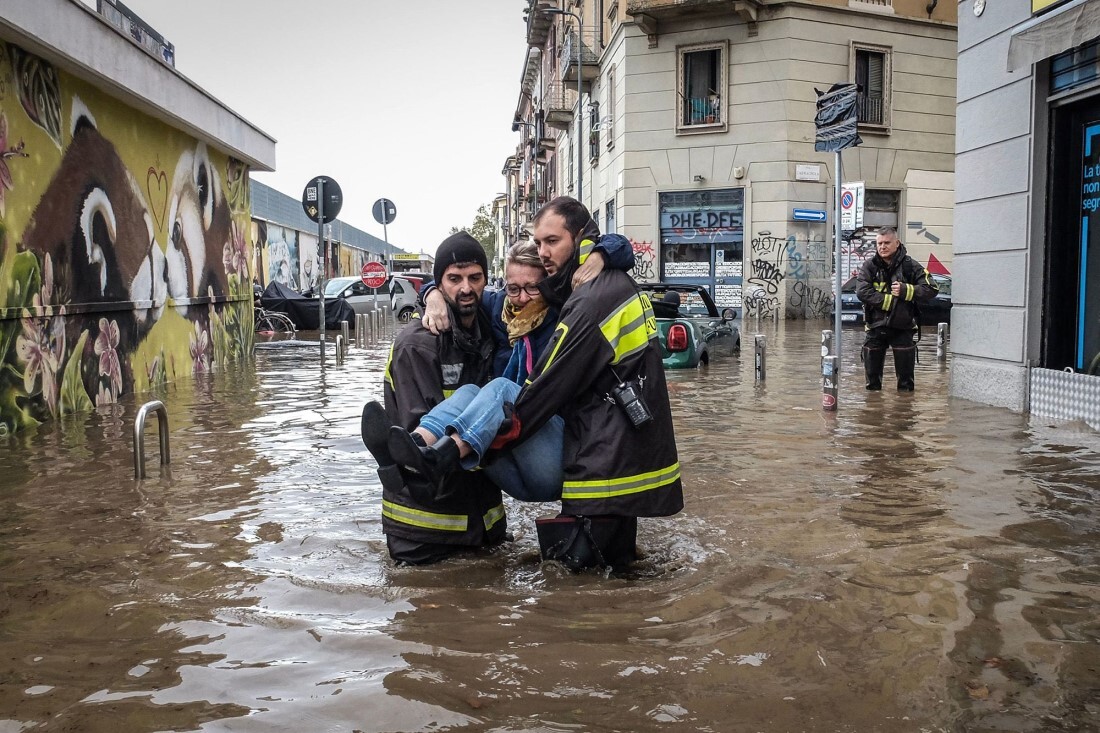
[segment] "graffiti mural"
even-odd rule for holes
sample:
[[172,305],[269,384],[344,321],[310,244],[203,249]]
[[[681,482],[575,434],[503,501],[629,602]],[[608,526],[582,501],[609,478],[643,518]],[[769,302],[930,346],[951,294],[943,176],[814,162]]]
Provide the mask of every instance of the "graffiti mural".
[[248,167],[136,111],[18,47],[0,42],[0,362],[0,434],[62,415],[113,403],[122,395],[149,390],[181,376],[208,371],[245,357],[252,351]]
[[657,280],[657,253],[651,242],[638,242],[630,239],[634,253],[635,265],[630,275],[638,282],[653,282]]
[[292,229],[273,225],[268,225],[267,230],[268,282],[274,281],[295,290],[299,287],[298,275],[299,271],[298,260],[298,232]]

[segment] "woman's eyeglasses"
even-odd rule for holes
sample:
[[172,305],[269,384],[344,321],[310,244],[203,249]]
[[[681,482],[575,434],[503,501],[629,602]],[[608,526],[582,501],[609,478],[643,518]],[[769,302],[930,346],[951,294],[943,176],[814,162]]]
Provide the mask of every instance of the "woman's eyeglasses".
[[507,295],[512,296],[518,296],[521,291],[526,293],[531,296],[536,296],[540,294],[539,285],[536,283],[532,283],[524,286],[520,286],[516,284],[507,284],[504,289]]

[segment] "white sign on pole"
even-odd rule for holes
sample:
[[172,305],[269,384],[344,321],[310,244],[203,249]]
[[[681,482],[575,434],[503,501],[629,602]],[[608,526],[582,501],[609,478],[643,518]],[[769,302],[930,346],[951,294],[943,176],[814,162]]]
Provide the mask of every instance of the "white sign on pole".
[[842,187],[841,200],[841,230],[850,231],[863,227],[864,211],[864,203],[865,183],[861,182],[844,183]]

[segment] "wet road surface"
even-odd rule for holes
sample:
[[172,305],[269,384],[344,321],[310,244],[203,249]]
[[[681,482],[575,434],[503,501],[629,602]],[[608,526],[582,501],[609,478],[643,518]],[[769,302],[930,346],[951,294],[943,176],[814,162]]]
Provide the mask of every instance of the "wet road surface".
[[1096,433],[946,398],[948,371],[925,346],[914,395],[893,392],[889,357],[884,392],[865,393],[857,364],[859,331],[846,330],[840,411],[822,412],[819,361],[820,323],[763,323],[768,339],[767,381],[755,384],[750,323],[742,357],[669,377],[688,507],[679,517],[640,522],[639,541],[645,556],[628,575],[572,574],[539,561],[532,520],[555,506],[508,504],[513,544],[429,568],[395,568],[386,556],[379,518],[380,488],[357,431],[362,403],[380,396],[384,349],[353,350],[346,363],[320,362],[316,348],[257,348],[256,367],[170,386],[161,396],[170,413],[172,465],[158,468],[154,419],[146,437],[149,479],[134,481],[130,433],[137,404],[70,418],[0,440],[0,733],[19,731],[735,731],[1100,731],[1100,475]]

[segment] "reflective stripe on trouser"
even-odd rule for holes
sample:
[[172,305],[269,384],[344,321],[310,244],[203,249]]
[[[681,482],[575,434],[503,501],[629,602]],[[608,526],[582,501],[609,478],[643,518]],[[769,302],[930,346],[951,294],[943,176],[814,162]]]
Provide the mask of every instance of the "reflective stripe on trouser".
[[[391,520],[402,524],[440,531],[463,532],[467,531],[467,515],[461,515],[433,513],[404,506],[392,501],[384,499],[382,503],[382,514]],[[503,504],[498,504],[487,511],[482,518],[486,530],[490,529],[505,517],[505,510]]]
[[565,481],[562,496],[562,501],[577,500],[605,499],[638,493],[659,488],[674,482],[680,478],[680,467],[678,461],[668,467],[637,475],[608,479],[573,481]]

